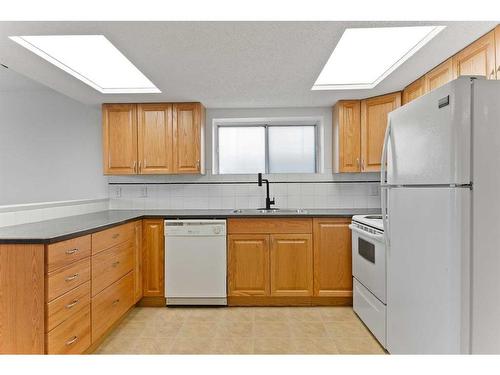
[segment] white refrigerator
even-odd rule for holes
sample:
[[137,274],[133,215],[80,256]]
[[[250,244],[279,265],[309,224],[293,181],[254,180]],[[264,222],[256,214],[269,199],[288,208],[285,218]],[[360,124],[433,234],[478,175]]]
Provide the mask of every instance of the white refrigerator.
[[382,189],[381,194],[387,250],[387,350],[393,354],[419,354],[500,353],[500,81],[489,81],[479,78],[461,77],[390,113],[384,144],[381,178]]

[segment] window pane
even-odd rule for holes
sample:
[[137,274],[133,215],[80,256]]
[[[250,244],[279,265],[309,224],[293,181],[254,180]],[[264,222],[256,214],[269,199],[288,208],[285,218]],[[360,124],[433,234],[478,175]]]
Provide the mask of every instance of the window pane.
[[269,144],[269,173],[313,173],[316,171],[315,152],[315,126],[272,126],[268,128]]
[[252,173],[265,172],[265,127],[222,127],[218,127],[219,149],[219,174],[242,173]]

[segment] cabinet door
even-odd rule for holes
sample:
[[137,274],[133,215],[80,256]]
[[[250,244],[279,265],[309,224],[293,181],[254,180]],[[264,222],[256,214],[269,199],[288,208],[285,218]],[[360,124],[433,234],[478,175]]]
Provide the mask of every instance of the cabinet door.
[[104,174],[120,175],[137,174],[137,116],[135,104],[105,104],[102,106],[103,140],[103,162]]
[[142,241],[143,245],[143,297],[164,297],[165,293],[164,280],[164,221],[156,219],[143,220],[143,237]]
[[389,94],[372,98],[361,101],[361,171],[365,172],[380,171],[381,156],[386,127],[387,127],[388,115],[391,111],[401,106],[401,92]]
[[424,76],[426,92],[429,92],[449,82],[453,79],[453,68],[452,59],[450,58],[433,69]]
[[186,103],[182,104],[173,104],[173,122],[174,144],[174,153],[173,158],[174,168],[176,173],[202,173],[202,167],[201,159],[202,155],[202,133],[204,130],[204,111],[200,103]]
[[349,226],[351,220],[347,218],[314,218],[313,223],[314,263],[314,296],[347,297],[352,296],[352,262],[351,233]]
[[228,235],[228,296],[267,296],[270,294],[269,267],[269,236],[265,234],[244,234],[240,235]]
[[138,104],[138,170],[140,174],[164,174],[173,172],[173,143],[172,120],[172,104]]
[[135,256],[134,265],[134,299],[135,303],[141,299],[143,295],[143,264],[142,241],[142,221],[140,220],[134,223],[135,238],[134,249],[134,258]]
[[453,59],[454,78],[465,75],[479,75],[484,76],[488,79],[495,79],[495,32],[491,31],[456,54]]
[[271,293],[272,296],[312,296],[313,292],[313,259],[312,238],[312,234],[276,234],[270,235],[271,247],[270,245]]
[[423,77],[415,81],[409,85],[403,90],[402,99],[403,104],[406,104],[419,97],[425,94],[426,93],[425,82],[425,78]]
[[360,138],[361,134],[360,111],[360,100],[352,101],[340,101],[335,105],[333,113],[334,141],[334,147],[338,148],[333,150],[334,155],[338,160],[334,160],[335,172],[360,172]]

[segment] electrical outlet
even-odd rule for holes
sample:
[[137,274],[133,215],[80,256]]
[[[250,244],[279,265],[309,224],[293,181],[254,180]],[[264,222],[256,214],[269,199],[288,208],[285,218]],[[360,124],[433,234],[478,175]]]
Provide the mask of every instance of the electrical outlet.
[[146,198],[148,195],[147,186],[143,186],[141,189],[141,198]]
[[117,198],[121,198],[122,194],[122,189],[121,187],[117,187],[115,191],[115,197]]

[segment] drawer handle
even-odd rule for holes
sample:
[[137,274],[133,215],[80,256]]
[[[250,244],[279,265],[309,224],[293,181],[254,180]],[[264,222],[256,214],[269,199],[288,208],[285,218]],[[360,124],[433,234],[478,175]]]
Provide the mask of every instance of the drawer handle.
[[65,253],[69,255],[71,255],[79,251],[79,249],[78,248],[74,248],[72,249],[66,250],[66,252]]
[[71,276],[66,277],[65,280],[67,282],[72,281],[79,277],[79,274],[77,273]]
[[70,303],[65,306],[68,309],[70,309],[79,303],[79,300],[77,299],[75,300],[74,300]]
[[120,301],[120,299],[117,299],[113,301],[112,304],[113,306],[117,305]]
[[112,263],[112,267],[117,267],[120,263],[120,261],[115,261],[117,262]]
[[118,233],[114,234],[113,234],[112,238],[115,239],[119,237],[121,235]]
[[72,338],[67,341],[66,341],[65,345],[68,346],[72,345],[74,343],[78,340],[78,336],[73,336]]

